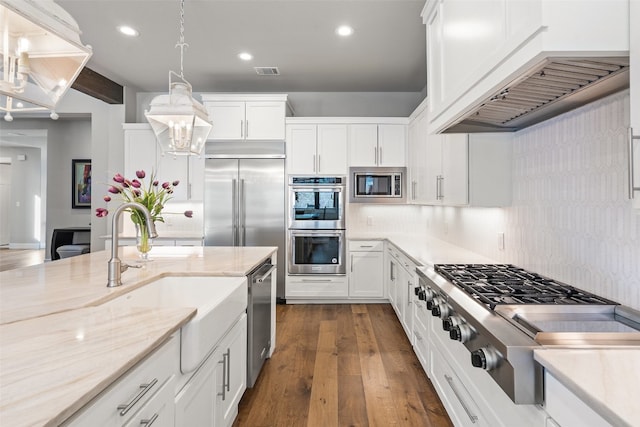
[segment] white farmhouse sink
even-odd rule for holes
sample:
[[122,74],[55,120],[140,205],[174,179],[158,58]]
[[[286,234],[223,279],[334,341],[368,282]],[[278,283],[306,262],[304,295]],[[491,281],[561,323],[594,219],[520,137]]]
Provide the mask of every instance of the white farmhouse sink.
[[197,315],[181,328],[181,372],[186,373],[194,370],[233,324],[242,312],[246,311],[247,303],[247,286],[245,277],[164,277],[127,293],[105,303],[120,307],[192,307],[197,308]]

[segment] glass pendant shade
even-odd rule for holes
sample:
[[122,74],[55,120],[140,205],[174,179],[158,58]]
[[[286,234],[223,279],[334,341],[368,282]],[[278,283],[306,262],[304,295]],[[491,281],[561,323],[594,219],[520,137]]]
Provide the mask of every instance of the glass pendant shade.
[[0,0],[0,75],[0,110],[5,112],[53,109],[80,73],[92,54],[92,47],[82,45],[79,35],[80,31],[74,19],[52,0]]
[[175,155],[200,155],[203,149],[212,126],[208,119],[208,115],[204,106],[193,98],[191,87],[187,81],[170,83],[170,94],[157,96],[151,101],[149,109],[144,113],[154,132],[163,152]]

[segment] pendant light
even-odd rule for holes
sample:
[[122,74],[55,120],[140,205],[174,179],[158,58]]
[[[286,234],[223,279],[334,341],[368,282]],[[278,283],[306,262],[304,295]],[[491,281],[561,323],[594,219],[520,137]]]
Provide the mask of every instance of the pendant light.
[[82,44],[79,37],[80,31],[76,22],[66,11],[52,0],[0,0],[0,58],[1,62],[0,75],[0,112],[5,113],[5,120],[12,121],[11,112],[33,111],[53,109],[80,73],[92,54],[91,47]]
[[192,87],[184,77],[183,66],[184,49],[189,45],[184,42],[184,0],[181,0],[180,27],[180,37],[176,47],[180,48],[180,75],[172,71],[169,72],[169,94],[156,96],[149,105],[149,110],[145,111],[145,115],[151,126],[161,147],[163,154],[167,153],[175,155],[200,155],[204,147],[208,135],[212,127],[204,106],[192,97]]

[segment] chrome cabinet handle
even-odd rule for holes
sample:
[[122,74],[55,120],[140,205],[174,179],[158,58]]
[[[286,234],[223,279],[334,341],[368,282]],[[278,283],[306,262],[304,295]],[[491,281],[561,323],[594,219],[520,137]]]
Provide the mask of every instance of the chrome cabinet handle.
[[383,161],[382,152],[382,147],[380,147],[378,148],[379,152],[379,165],[382,165]]
[[412,285],[410,281],[407,282],[409,289],[409,291],[407,295],[408,295],[407,304],[408,305],[412,304],[411,297],[411,291]]
[[419,333],[415,331],[414,332],[414,333],[416,337],[419,340],[417,341],[422,341],[423,339]]
[[143,426],[149,427],[150,426],[157,420],[159,414],[155,413],[154,414],[150,419],[141,419],[140,421],[140,425]]
[[226,353],[227,359],[227,363],[226,367],[227,371],[227,375],[226,390],[229,391],[230,391],[230,364],[231,366],[230,359],[230,349],[229,347]]
[[453,378],[444,373],[444,377],[458,400],[469,418],[471,422],[475,424],[478,419],[477,415],[473,414],[462,399],[460,395],[453,382]]
[[316,160],[316,156],[314,153],[313,158],[313,171],[316,172],[317,172],[316,168],[317,164]]
[[260,283],[264,282],[266,278],[270,276],[273,271],[277,268],[275,265],[271,265],[267,272],[266,272],[258,278],[254,280],[256,281],[254,282]]
[[240,228],[241,234],[240,245],[243,246],[246,244],[246,203],[245,184],[245,180],[241,178],[240,183],[240,190],[239,199],[240,213],[239,211],[240,219]]
[[440,200],[439,191],[439,176],[436,176],[436,200]]
[[232,178],[232,235],[233,245],[236,246],[238,245],[238,211],[237,213],[238,207],[238,194],[237,180]]
[[248,122],[249,124],[248,120],[245,120],[245,138],[248,138],[249,137],[248,132]]
[[241,120],[241,138],[244,138],[244,122],[245,121]]
[[377,165],[378,165],[378,151],[377,146],[374,146],[374,164]]
[[413,180],[412,183],[412,200],[415,200],[416,198],[416,191],[417,181]]
[[629,141],[628,152],[629,160],[628,173],[629,195],[629,199],[634,199],[634,191],[640,191],[640,186],[636,187],[634,180],[635,175],[634,164],[634,140],[640,140],[640,135],[634,135],[632,126],[628,130]]
[[350,271],[352,274],[353,270],[353,258],[354,258],[352,254],[350,257],[351,258],[350,263]]
[[223,365],[222,391],[216,394],[219,396],[223,396],[222,397],[223,402],[226,398],[226,371],[227,357],[227,353],[224,353],[223,356],[222,361],[221,359],[218,363]]
[[328,283],[333,282],[329,279],[316,279],[318,280],[310,279],[302,279],[302,282],[313,283]]
[[320,154],[318,154],[317,159],[317,173],[321,173],[321,158]]
[[158,381],[156,377],[149,383],[140,385],[140,391],[133,397],[129,403],[117,405],[117,409],[121,411],[118,413],[122,416],[126,415],[136,404],[140,399],[156,385]]
[[443,199],[444,199],[443,185],[444,177],[442,176],[440,176],[440,198]]
[[373,245],[361,245],[358,247],[363,248],[373,248]]

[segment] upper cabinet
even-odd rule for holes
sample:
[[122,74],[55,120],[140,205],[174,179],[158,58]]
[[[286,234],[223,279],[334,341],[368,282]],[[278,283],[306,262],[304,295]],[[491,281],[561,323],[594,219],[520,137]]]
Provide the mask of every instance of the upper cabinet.
[[210,140],[285,140],[285,120],[287,95],[258,95],[202,94],[203,102],[213,126],[212,130],[208,138]]
[[124,134],[124,176],[130,179],[136,176],[136,170],[144,170],[148,177],[154,171],[159,181],[180,181],[179,185],[174,188],[172,199],[177,200],[202,200],[204,193],[204,156],[176,156],[162,153],[158,146],[155,135],[149,124],[123,124]]
[[349,127],[349,165],[358,167],[363,166],[400,167],[406,166],[405,154],[406,138],[406,125],[402,124],[351,124]]
[[289,174],[313,175],[318,174],[347,176],[347,124],[320,124],[306,123],[305,120],[300,121],[296,120],[287,124],[286,129],[287,170]]
[[629,141],[630,147],[629,153],[630,157],[629,162],[630,167],[629,174],[629,179],[630,195],[633,199],[635,208],[640,209],[640,24],[640,2],[636,1],[630,1],[630,22],[635,24],[630,26],[630,93],[630,124],[631,128]]
[[419,106],[411,117],[409,128],[409,203],[450,206],[466,206],[487,207],[508,206],[511,202],[512,134],[506,133],[460,134],[431,134],[427,133],[428,111],[424,103]]
[[[426,25],[429,129],[431,133],[488,132],[517,130],[628,86],[629,64],[629,5],[632,1],[588,0],[564,1],[530,0],[427,0],[422,16]],[[579,100],[571,95],[579,92]]]

